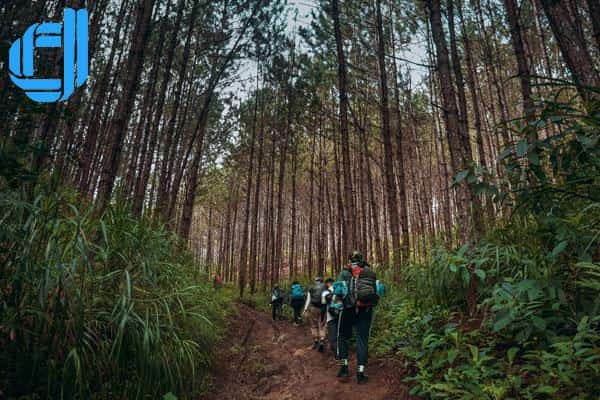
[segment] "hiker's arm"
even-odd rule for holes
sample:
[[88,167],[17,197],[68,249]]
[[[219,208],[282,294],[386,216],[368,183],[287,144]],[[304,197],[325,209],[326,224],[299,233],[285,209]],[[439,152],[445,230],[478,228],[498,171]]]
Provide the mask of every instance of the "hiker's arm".
[[307,294],[305,303],[303,312],[306,312],[310,304],[311,300],[310,290]]

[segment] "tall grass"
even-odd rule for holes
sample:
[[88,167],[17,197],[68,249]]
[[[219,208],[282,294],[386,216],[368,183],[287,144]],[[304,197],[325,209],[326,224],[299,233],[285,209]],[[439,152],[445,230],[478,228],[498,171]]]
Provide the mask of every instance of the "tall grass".
[[125,206],[112,206],[99,218],[94,217],[90,208],[80,206],[77,197],[65,189],[55,191],[40,184],[33,194],[17,190],[3,190],[0,194],[0,388],[8,397],[49,398],[150,398],[155,399],[171,392],[182,398],[191,397],[202,388],[214,353],[214,346],[222,334],[225,314],[230,310],[229,298],[213,290],[194,265],[192,258],[173,234],[149,218],[134,219]]

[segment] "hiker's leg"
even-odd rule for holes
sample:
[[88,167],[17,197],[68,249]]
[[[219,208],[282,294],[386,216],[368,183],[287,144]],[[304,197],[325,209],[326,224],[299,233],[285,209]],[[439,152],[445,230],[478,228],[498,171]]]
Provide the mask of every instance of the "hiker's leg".
[[337,320],[333,319],[335,320],[332,320],[327,323],[328,339],[332,353],[336,356],[337,340]]
[[293,305],[294,315],[294,322],[296,322],[297,323],[299,319],[299,308],[295,305]]
[[271,304],[272,308],[272,319],[275,320],[276,320],[277,310],[277,306],[276,302],[272,302]]
[[359,366],[366,366],[368,359],[368,343],[370,332],[372,318],[373,312],[372,307],[360,309],[357,315],[356,321],[357,339],[357,362]]
[[354,319],[355,311],[352,307],[352,309],[346,309],[341,312],[338,319],[337,342],[337,355],[336,359],[341,360],[348,360],[348,341],[352,334],[352,328]]
[[320,311],[318,308],[310,306],[309,310],[310,324],[311,329],[311,333],[313,340],[315,343],[319,341],[319,337]]
[[320,309],[319,312],[318,327],[318,331],[319,339],[320,343],[323,343],[326,336],[326,314],[325,309]]

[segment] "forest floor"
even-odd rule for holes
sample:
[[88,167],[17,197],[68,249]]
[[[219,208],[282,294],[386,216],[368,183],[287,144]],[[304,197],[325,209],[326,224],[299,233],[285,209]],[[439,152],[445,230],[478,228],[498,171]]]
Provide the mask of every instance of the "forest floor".
[[358,385],[355,380],[356,364],[353,358],[350,359],[350,378],[342,381],[335,377],[338,367],[329,348],[323,354],[312,349],[312,340],[307,325],[297,326],[286,320],[274,322],[267,313],[258,311],[243,304],[239,304],[239,318],[231,320],[228,334],[215,370],[215,380],[209,393],[205,396],[206,400],[286,399],[355,400],[406,400],[410,399],[407,387],[400,382],[402,375],[400,367],[391,361],[382,359],[371,359],[366,371],[370,379],[366,385]]

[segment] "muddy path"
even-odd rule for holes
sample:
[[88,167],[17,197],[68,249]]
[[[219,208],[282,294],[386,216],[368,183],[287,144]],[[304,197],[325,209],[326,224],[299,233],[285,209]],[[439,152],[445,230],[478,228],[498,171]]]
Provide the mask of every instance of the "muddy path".
[[329,349],[324,354],[313,350],[308,326],[295,326],[289,321],[278,321],[274,323],[267,314],[259,312],[243,304],[239,304],[239,318],[231,321],[228,338],[223,345],[220,359],[215,371],[215,379],[211,391],[204,399],[210,400],[233,399],[267,399],[288,400],[295,399],[346,400],[363,399],[367,400],[409,399],[407,387],[399,382],[402,377],[398,367],[384,360],[371,359],[367,370],[369,382],[363,385],[358,385],[355,378],[356,364],[354,360],[350,359],[351,378],[341,382],[336,378],[337,366]]

